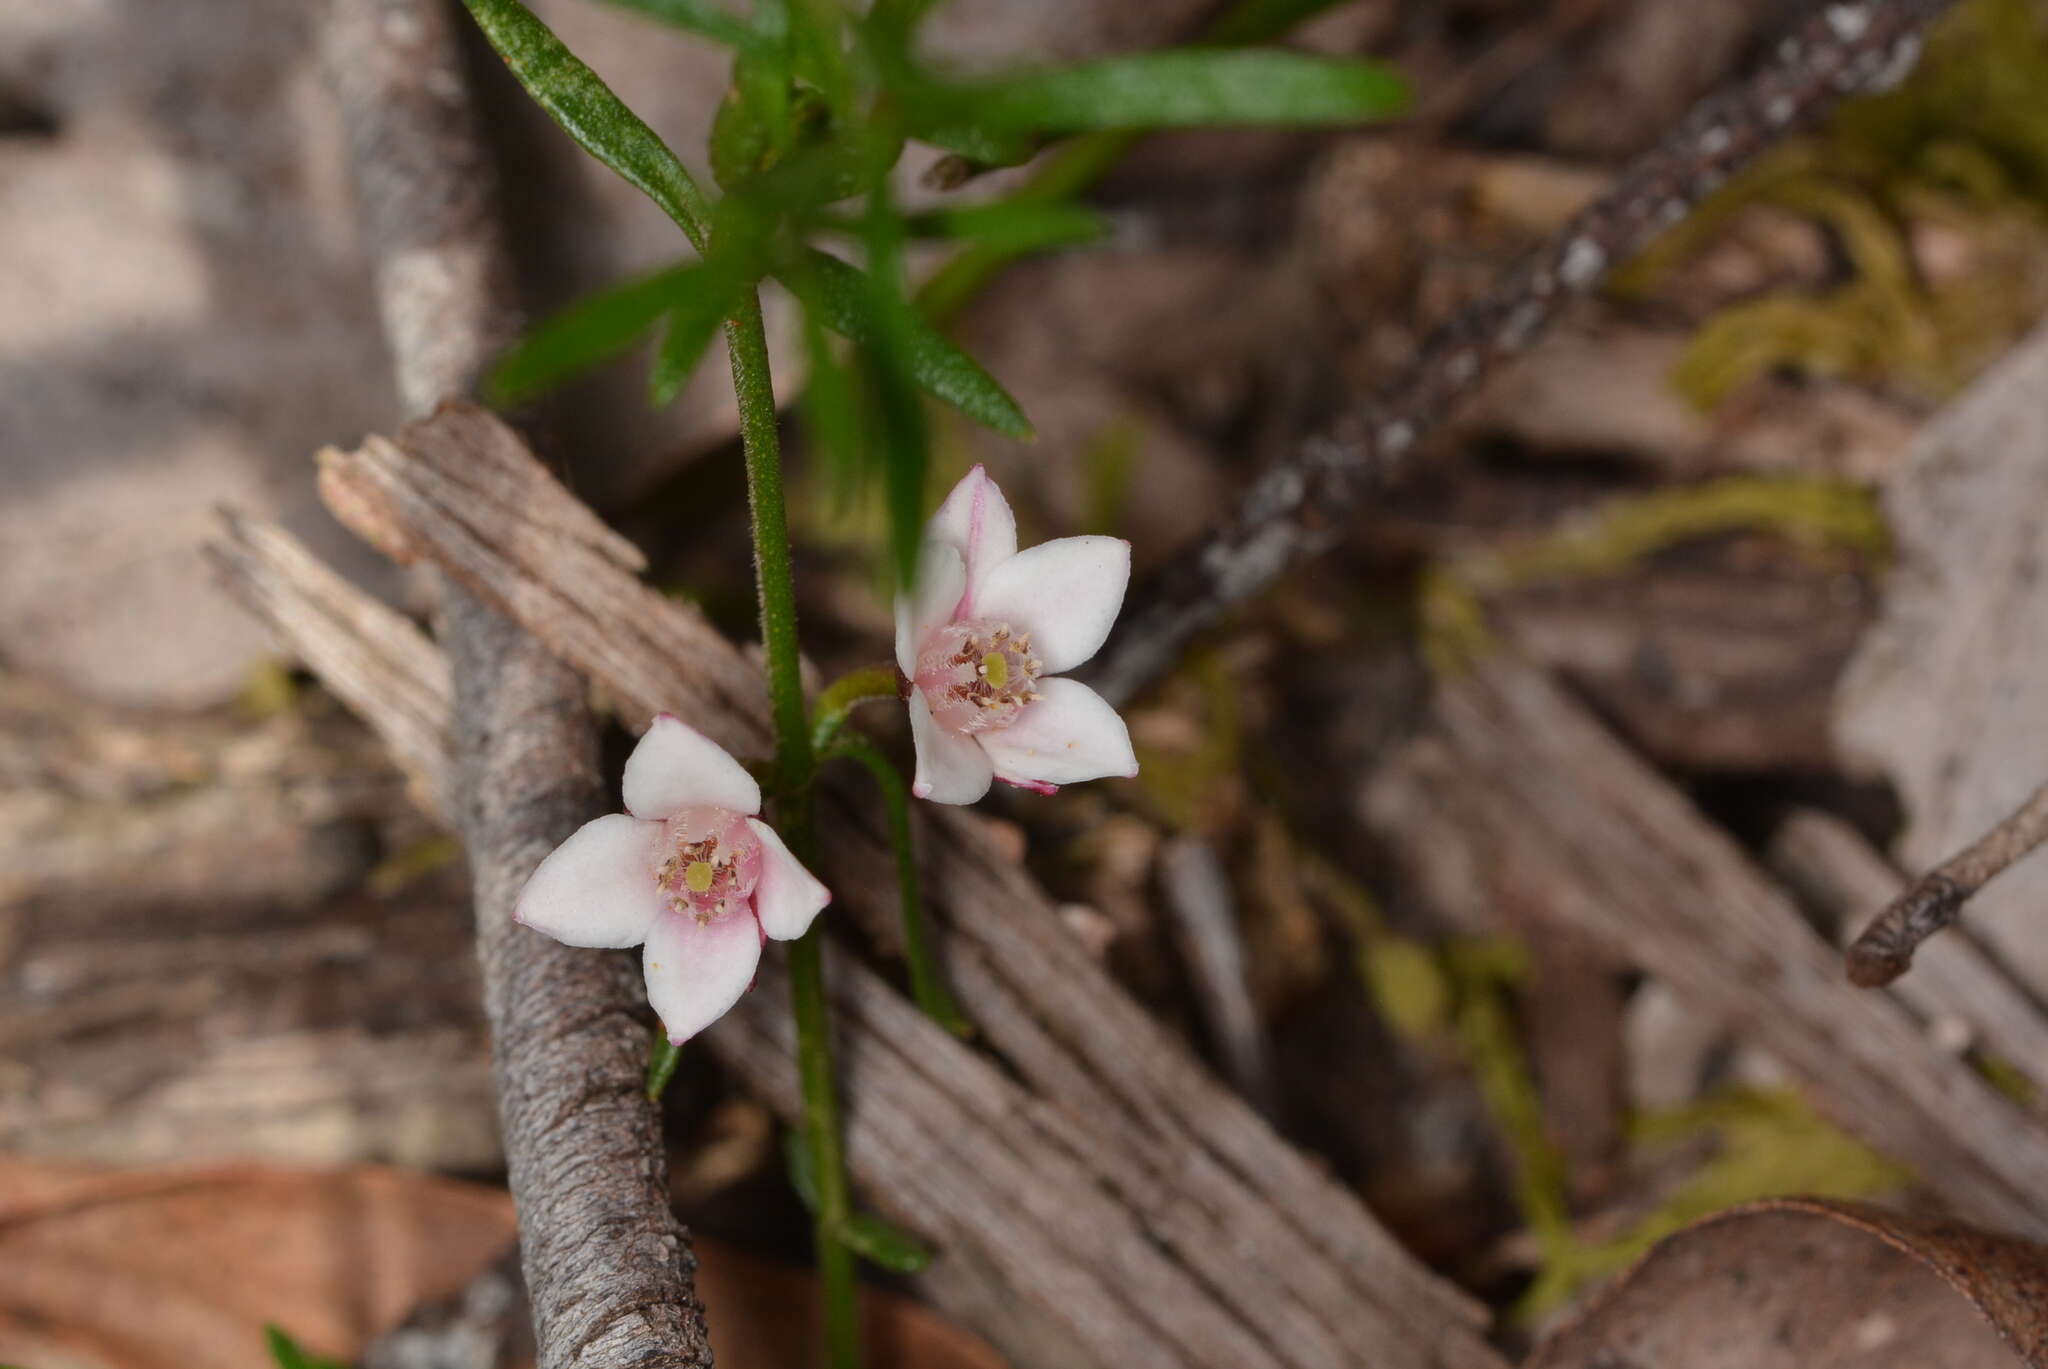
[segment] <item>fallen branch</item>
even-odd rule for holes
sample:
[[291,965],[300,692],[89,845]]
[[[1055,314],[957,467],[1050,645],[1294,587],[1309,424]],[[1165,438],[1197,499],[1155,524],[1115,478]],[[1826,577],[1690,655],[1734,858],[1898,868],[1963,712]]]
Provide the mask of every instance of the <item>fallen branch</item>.
[[1103,656],[1085,673],[1110,700],[1121,702],[1168,669],[1189,639],[1301,561],[1329,549],[1342,538],[1350,513],[1365,495],[1406,473],[1427,437],[1501,360],[1528,349],[1567,302],[1588,291],[1784,135],[1847,95],[1889,87],[1904,76],[1918,58],[1922,29],[1954,0],[1859,0],[1823,5],[1754,76],[1701,102],[1660,144],[1625,167],[1615,183],[1487,297],[1432,336],[1411,365],[1376,397],[1310,438],[1250,487],[1232,520],[1187,548],[1141,588]]
[[1890,903],[1848,948],[1845,959],[1849,980],[1861,987],[1879,987],[1906,973],[1920,944],[1955,921],[1964,903],[1988,882],[2048,840],[2048,785],[2034,791],[2023,805],[1971,845],[1927,873]]
[[[520,931],[510,917],[517,893],[540,859],[603,806],[595,734],[581,678],[498,613],[451,585],[441,595],[456,701],[458,765],[426,780],[436,802],[449,803],[468,852],[509,1179],[514,1194],[541,1369],[598,1369],[619,1364],[708,1368],[712,1358],[686,1233],[670,1209],[660,1114],[643,1087],[650,1024],[633,958],[574,950]],[[414,413],[474,387],[485,365],[514,331],[509,260],[496,213],[494,171],[476,126],[447,9],[426,0],[333,0],[322,28],[323,60],[346,122],[382,316],[401,396]],[[408,640],[401,660],[357,683],[423,697],[443,679]],[[401,743],[419,765],[436,735],[408,715],[413,731]],[[339,624],[377,620],[360,607]],[[386,643],[405,634],[384,622]]]

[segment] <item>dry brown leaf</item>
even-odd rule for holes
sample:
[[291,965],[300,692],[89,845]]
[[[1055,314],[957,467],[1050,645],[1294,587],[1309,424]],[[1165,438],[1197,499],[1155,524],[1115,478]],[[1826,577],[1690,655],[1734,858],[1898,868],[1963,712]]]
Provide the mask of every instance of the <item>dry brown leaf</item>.
[[[516,1232],[510,1197],[503,1190],[389,1169],[305,1170],[261,1165],[109,1170],[0,1159],[0,1362],[54,1369],[270,1369],[262,1327],[277,1323],[311,1352],[350,1361],[421,1304],[452,1298],[505,1251]],[[720,1369],[771,1369],[818,1361],[813,1279],[798,1268],[699,1237],[699,1291],[707,1306]],[[909,1369],[1002,1369],[1002,1360],[983,1343],[904,1298],[869,1293],[866,1318],[871,1362]]]
[[1952,1221],[1905,1215],[1858,1203],[1786,1197],[1734,1208],[1668,1238],[1537,1347],[1524,1369],[1848,1369],[2004,1369],[2048,1366],[2048,1246],[1985,1233]]

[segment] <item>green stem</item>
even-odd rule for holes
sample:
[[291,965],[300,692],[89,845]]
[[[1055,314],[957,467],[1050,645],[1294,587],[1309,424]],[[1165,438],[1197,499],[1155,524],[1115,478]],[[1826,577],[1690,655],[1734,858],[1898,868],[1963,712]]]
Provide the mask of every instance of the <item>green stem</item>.
[[920,1009],[952,1034],[965,1038],[973,1028],[954,1000],[932,952],[920,894],[907,787],[900,773],[872,740],[854,731],[841,735],[824,754],[826,759],[845,758],[865,766],[876,781],[883,799],[897,866],[905,953],[914,998]]
[[819,695],[812,710],[812,747],[821,756],[831,747],[853,708],[861,703],[877,699],[895,699],[899,697],[898,675],[895,665],[863,667],[850,672],[836,680]]
[[791,555],[781,473],[777,412],[759,296],[751,294],[726,325],[727,337],[739,414],[749,496],[761,626],[776,743],[777,793],[788,797],[808,789],[814,763],[802,690]]
[[[822,1290],[829,1369],[858,1369],[861,1361],[859,1316],[854,1255],[842,1237],[852,1214],[835,1083],[832,1041],[824,980],[822,920],[789,946],[787,959],[796,1032],[799,1077],[804,1104],[804,1130],[817,1190],[814,1216],[814,1240]],[[796,857],[810,865],[816,858],[806,801],[783,806],[782,833]]]
[[[795,856],[813,869],[817,865],[810,802],[815,762],[801,682],[792,567],[769,358],[758,296],[752,293],[726,325],[748,484],[764,650],[776,742],[774,791],[780,832]],[[822,924],[816,924],[789,948],[788,960],[806,1136],[819,1189],[814,1229],[822,1289],[829,1369],[859,1369],[860,1333],[853,1253],[842,1239],[851,1211],[836,1092],[829,1014],[824,986]]]

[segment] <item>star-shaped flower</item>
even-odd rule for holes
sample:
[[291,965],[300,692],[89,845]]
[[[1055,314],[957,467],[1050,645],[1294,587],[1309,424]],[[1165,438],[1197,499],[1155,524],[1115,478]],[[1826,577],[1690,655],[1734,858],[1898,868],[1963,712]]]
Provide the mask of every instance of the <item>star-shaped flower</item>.
[[515,920],[575,947],[622,948],[641,945],[648,996],[674,1044],[680,1044],[725,1013],[753,982],[765,937],[787,940],[801,936],[831,897],[758,815],[762,796],[754,778],[717,744],[669,714],[658,715],[626,762],[623,779],[625,813],[602,816],[584,825],[538,865],[515,903]]
[[909,709],[917,760],[912,792],[937,802],[965,804],[984,796],[993,778],[1048,794],[1063,784],[1107,776],[1135,776],[1138,767],[1124,722],[1106,701],[1079,681],[1055,677],[1084,663],[1100,649],[1121,606],[1129,576],[1130,547],[1124,540],[1100,535],[1062,538],[1019,552],[1014,515],[996,484],[979,465],[958,484],[928,523],[913,589],[896,604],[896,663],[911,685]]

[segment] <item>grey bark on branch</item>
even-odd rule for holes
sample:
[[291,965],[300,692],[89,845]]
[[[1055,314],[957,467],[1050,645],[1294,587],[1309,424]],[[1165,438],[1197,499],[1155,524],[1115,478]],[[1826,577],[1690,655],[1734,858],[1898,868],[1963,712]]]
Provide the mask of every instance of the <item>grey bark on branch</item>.
[[[1968,1040],[1981,1044],[2043,1088],[2048,1088],[2048,1016],[2025,987],[1966,930],[1925,948],[1913,976],[1899,981],[1894,992],[1932,1023],[1961,1024]],[[1872,906],[1881,907],[1899,897],[1908,884],[1895,866],[1845,821],[1823,812],[1802,809],[1790,815],[1772,836],[1766,855],[1767,865],[1808,903],[1845,931]]]
[[1188,640],[1301,561],[1335,547],[1358,501],[1412,468],[1424,441],[1499,362],[1530,347],[1567,302],[1592,288],[1788,132],[1847,95],[1888,87],[1904,77],[1919,56],[1922,29],[1954,0],[1855,0],[1824,4],[1749,78],[1700,102],[1662,142],[1624,167],[1615,184],[1476,305],[1444,326],[1376,397],[1346,413],[1255,481],[1228,522],[1185,549],[1134,593],[1133,605],[1104,653],[1081,674],[1114,703],[1126,700],[1170,667]]
[[[467,846],[510,1185],[518,1208],[524,1272],[533,1310],[540,1369],[604,1369],[617,1365],[708,1368],[712,1361],[687,1235],[670,1208],[659,1112],[644,1091],[644,1060],[650,1025],[632,958],[576,951],[519,931],[510,914],[524,879],[552,847],[601,810],[595,736],[581,678],[503,617],[450,585],[440,602],[458,706],[457,765],[433,781]],[[431,0],[330,0],[321,33],[323,63],[347,128],[361,213],[400,395],[413,413],[473,388],[490,358],[515,332],[511,268],[496,210],[496,176],[476,123],[448,10]],[[431,743],[417,731],[405,743],[416,754]]]
[[[944,963],[964,1003],[1022,1083],[926,1021],[872,974],[848,965],[836,980],[846,1061],[849,1146],[857,1182],[889,1214],[997,1273],[1012,1299],[1037,1308],[1107,1365],[1345,1366],[1368,1344],[1388,1369],[1499,1369],[1478,1331],[1482,1310],[1409,1258],[1347,1191],[1278,1137],[1112,981],[1065,929],[1051,903],[971,814],[932,814],[921,843]],[[481,410],[459,405],[391,440],[323,454],[323,484],[376,540],[429,556],[587,672],[632,721],[673,710],[742,756],[766,753],[766,701],[758,672],[691,607],[663,597],[587,534],[566,532],[572,498],[539,471],[509,430]],[[837,905],[881,941],[896,927],[893,858],[870,805],[835,787],[822,797],[819,825]],[[759,991],[707,1037],[710,1047],[787,1113],[796,1107],[783,1017]],[[472,497],[499,482],[530,492],[518,500]],[[375,720],[379,703],[350,701]]]
[[1545,675],[1503,652],[1438,691],[1428,729],[1369,782],[1362,805],[1365,818],[1419,887],[1469,920],[1509,902],[1530,918],[1581,931],[1667,983],[1697,1009],[1781,1060],[1822,1112],[1913,1172],[1970,1220],[2038,1239],[2048,1232],[2048,1127],[1944,1051],[1899,1000],[1844,984],[1833,947],[1814,934],[1792,901],[1727,837]]
[[1986,834],[1923,876],[1890,902],[1846,950],[1846,968],[1850,981],[1862,987],[1880,987],[1900,977],[1911,967],[1915,952],[1925,940],[1955,922],[1967,900],[1988,882],[2048,840],[2048,786],[2043,786]]

